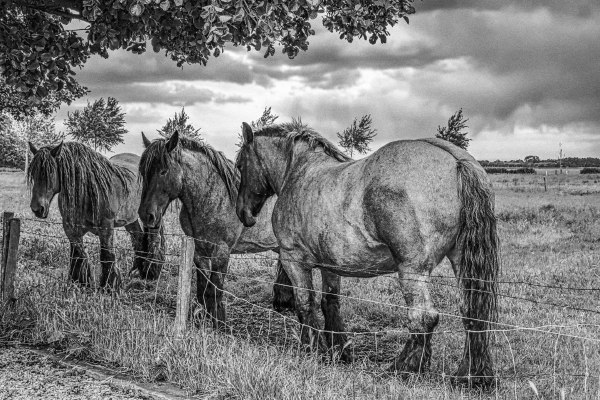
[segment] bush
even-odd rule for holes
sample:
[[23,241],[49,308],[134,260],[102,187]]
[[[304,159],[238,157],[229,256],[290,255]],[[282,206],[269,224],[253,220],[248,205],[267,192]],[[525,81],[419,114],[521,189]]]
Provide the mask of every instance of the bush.
[[508,168],[488,167],[489,168],[484,168],[487,173],[490,174],[534,174],[536,173],[535,169],[530,167],[512,168],[513,169]]
[[600,168],[586,167],[587,168],[583,168],[580,172],[580,174],[600,174]]

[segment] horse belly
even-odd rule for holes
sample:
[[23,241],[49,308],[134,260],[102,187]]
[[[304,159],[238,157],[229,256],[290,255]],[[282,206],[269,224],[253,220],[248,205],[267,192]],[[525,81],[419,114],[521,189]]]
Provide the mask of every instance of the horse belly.
[[323,268],[331,271],[341,276],[364,277],[372,277],[392,273],[398,270],[390,250],[387,245],[363,238],[347,236],[340,243],[338,234],[332,234],[329,241],[322,236],[321,239],[325,241],[320,243],[321,249],[326,248],[327,257],[322,257],[331,261],[331,267],[323,266]]

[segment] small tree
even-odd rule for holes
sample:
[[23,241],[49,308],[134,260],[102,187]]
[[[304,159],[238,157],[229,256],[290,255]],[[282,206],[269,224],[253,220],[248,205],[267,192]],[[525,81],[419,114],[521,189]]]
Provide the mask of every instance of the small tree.
[[436,135],[437,138],[443,139],[451,142],[457,146],[461,148],[466,150],[468,147],[471,139],[466,137],[469,132],[462,132],[463,128],[464,129],[469,127],[465,124],[469,119],[463,119],[462,108],[452,115],[448,121],[447,127],[438,126],[438,132]]
[[339,144],[352,158],[354,151],[363,154],[370,150],[369,144],[377,134],[375,129],[371,128],[372,120],[370,114],[366,114],[359,119],[355,118],[352,124],[341,133],[337,133],[339,140]]
[[88,103],[84,109],[69,113],[65,123],[68,132],[74,139],[92,147],[97,151],[109,151],[116,145],[123,142],[123,135],[128,132],[125,128],[125,113],[122,112],[117,100],[109,96],[106,102],[101,98],[92,104]]
[[533,155],[529,155],[524,158],[524,162],[527,163],[531,164],[540,162],[540,158],[537,156]]
[[279,117],[278,115],[272,113],[271,107],[265,107],[262,114],[260,118],[255,121],[251,123],[253,130],[258,130],[270,125],[274,124]]
[[195,129],[192,124],[188,123],[189,116],[188,116],[183,107],[179,115],[176,111],[173,118],[169,118],[166,123],[161,129],[156,131],[163,137],[168,138],[177,130],[179,134],[185,137],[198,140],[202,140],[200,132],[201,128]]

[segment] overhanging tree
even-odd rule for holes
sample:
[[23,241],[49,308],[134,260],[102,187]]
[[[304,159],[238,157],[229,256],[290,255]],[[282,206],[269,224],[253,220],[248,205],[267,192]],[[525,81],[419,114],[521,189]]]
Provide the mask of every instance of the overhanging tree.
[[65,124],[67,131],[74,139],[92,147],[97,151],[109,151],[116,145],[123,142],[123,135],[128,132],[125,126],[124,114],[115,98],[109,97],[106,103],[102,97],[91,104],[89,102],[85,108],[68,114]]
[[370,150],[369,144],[377,134],[375,129],[371,127],[372,122],[371,115],[368,114],[363,116],[359,119],[355,118],[352,124],[342,132],[337,134],[339,141],[339,145],[352,157],[355,151],[360,154],[364,154]]
[[[83,66],[92,53],[107,57],[109,51],[121,48],[143,54],[149,41],[154,51],[165,50],[166,54],[180,66],[186,63],[206,63],[211,56],[218,57],[226,45],[243,46],[249,50],[264,51],[265,58],[275,53],[275,45],[291,58],[308,48],[310,36],[316,34],[310,22],[321,14],[323,26],[350,42],[356,37],[366,39],[371,43],[384,42],[389,34],[388,28],[414,12],[413,0],[356,0],[336,1],[332,0],[246,1],[218,0],[207,2],[192,0],[0,0],[0,6],[3,12],[0,16],[0,70],[8,83],[29,97],[40,99],[60,90],[75,91],[74,68]],[[89,24],[80,31],[65,29],[66,24],[75,19]]]

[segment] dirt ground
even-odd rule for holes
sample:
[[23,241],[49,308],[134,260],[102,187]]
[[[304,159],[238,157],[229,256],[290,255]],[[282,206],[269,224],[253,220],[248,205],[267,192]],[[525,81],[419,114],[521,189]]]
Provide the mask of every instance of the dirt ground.
[[37,399],[111,399],[117,400],[126,399],[138,400],[150,398],[132,389],[127,389],[114,384],[109,380],[98,380],[81,368],[66,366],[40,354],[33,353],[25,349],[0,347],[0,400]]

